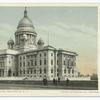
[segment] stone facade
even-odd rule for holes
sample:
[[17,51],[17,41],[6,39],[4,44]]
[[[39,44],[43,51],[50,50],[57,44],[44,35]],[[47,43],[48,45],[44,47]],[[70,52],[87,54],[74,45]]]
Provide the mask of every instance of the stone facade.
[[59,50],[49,45],[45,46],[44,45],[44,41],[41,39],[40,38],[36,44],[36,42],[37,32],[36,34],[35,29],[31,21],[28,17],[27,15],[27,11],[26,8],[24,12],[24,16],[21,20],[18,25],[17,30],[15,33],[15,43],[11,38],[8,42],[8,49],[4,50],[0,50],[0,77],[9,77],[13,76],[18,77],[25,77],[30,78],[36,80],[41,80],[45,77],[49,78],[47,79],[49,80],[53,80],[53,78],[59,78],[63,80],[64,80],[69,77],[78,77],[78,74],[76,66],[76,58],[77,54],[74,52],[68,51],[61,49],[59,49]]

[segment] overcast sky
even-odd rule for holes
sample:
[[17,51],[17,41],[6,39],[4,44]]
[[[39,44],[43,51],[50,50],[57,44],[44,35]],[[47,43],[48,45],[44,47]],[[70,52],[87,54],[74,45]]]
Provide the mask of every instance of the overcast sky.
[[[97,41],[97,8],[95,7],[29,7],[28,9],[27,7],[29,17],[32,21],[34,26],[37,33],[38,34],[37,39],[41,37],[44,41],[46,46],[47,44],[48,34],[49,32],[49,44],[57,48],[62,48],[68,50],[74,51],[78,53],[79,55],[77,58],[77,67],[81,73],[85,74],[89,74],[96,73],[97,65]],[[7,48],[6,42],[8,41],[11,36],[14,40],[14,34],[16,30],[18,23],[23,16],[24,8],[22,7],[0,7],[0,49]]]

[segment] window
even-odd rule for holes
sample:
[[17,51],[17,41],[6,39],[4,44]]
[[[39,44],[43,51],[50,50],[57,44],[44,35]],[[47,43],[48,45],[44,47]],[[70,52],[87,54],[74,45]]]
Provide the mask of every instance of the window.
[[23,56],[23,59],[25,59],[25,56]]
[[20,55],[20,61],[22,59]]
[[68,69],[68,74],[70,74],[70,69]]
[[31,60],[31,66],[33,66],[33,60]]
[[29,70],[27,70],[27,74],[29,74]]
[[46,67],[44,70],[44,73],[46,73]]
[[25,67],[25,62],[23,62],[23,67]]
[[25,70],[23,70],[24,75],[25,74]]
[[64,73],[66,73],[66,69],[64,69]]
[[59,72],[59,69],[57,67],[57,72]]
[[64,60],[64,64],[65,66],[65,62]]
[[36,74],[36,69],[34,69],[34,73]]
[[59,63],[57,59],[57,61],[57,66]]
[[37,63],[35,60],[35,65],[36,67]]
[[44,59],[44,65],[46,65],[46,59]]
[[53,60],[51,60],[51,65],[53,65]]
[[20,61],[20,67],[22,67],[22,63]]
[[42,65],[42,60],[40,60],[40,65]]
[[36,54],[34,56],[36,59]]
[[44,53],[44,56],[46,56],[46,53]]
[[42,72],[41,67],[40,69],[40,75]]
[[51,53],[51,56],[53,56],[53,53]]
[[72,69],[72,75],[74,73],[74,69]]
[[22,71],[20,69],[20,74],[22,74]]
[[28,66],[30,66],[30,62],[28,62]]
[[51,69],[51,73],[53,73],[53,69]]
[[31,75],[33,71],[31,68]]
[[40,56],[41,58],[41,54],[40,52]]

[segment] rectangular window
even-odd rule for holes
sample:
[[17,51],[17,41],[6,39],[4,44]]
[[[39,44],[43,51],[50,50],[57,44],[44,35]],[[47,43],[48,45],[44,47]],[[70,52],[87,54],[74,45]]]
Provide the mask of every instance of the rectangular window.
[[31,68],[31,73],[32,75],[33,71]]
[[46,53],[44,53],[44,56],[46,56]]
[[36,74],[36,69],[34,69],[34,73]]
[[51,69],[51,73],[53,73],[53,69]]
[[65,66],[65,62],[64,60],[64,64]]
[[53,60],[51,60],[51,65],[53,65]]
[[27,70],[27,74],[29,74],[29,70]]
[[57,61],[57,65],[59,65],[58,59]]
[[25,56],[23,56],[23,59],[25,59]]
[[37,63],[35,60],[35,65],[36,67]]
[[30,62],[28,62],[28,66],[30,66]]
[[41,54],[40,52],[40,56],[41,58]]
[[20,55],[20,60],[22,60],[21,56]]
[[45,67],[44,72],[46,75],[46,69]]
[[64,73],[66,73],[66,69],[64,69]]
[[24,75],[25,74],[25,70],[23,70]]
[[57,72],[59,72],[59,69],[57,67]]
[[68,74],[70,74],[70,69],[68,69]]
[[40,60],[40,65],[42,65],[42,60]]
[[44,59],[44,65],[46,65],[46,59]]
[[51,53],[51,56],[53,56],[53,53]]
[[20,61],[20,67],[22,67],[22,63]]
[[42,69],[40,67],[40,75],[42,73]]
[[74,68],[72,71],[72,74],[74,74]]
[[25,62],[23,62],[23,67],[25,67]]
[[31,66],[33,66],[33,60],[31,60]]

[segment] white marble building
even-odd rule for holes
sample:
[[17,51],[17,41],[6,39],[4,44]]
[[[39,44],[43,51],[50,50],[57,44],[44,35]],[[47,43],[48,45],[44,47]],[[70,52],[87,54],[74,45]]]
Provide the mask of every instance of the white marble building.
[[8,49],[2,50],[0,50],[0,77],[26,77],[31,78],[35,80],[40,80],[44,78],[45,77],[47,77],[48,80],[52,80],[54,78],[58,78],[58,77],[64,80],[69,77],[73,77],[73,78],[78,76],[78,74],[76,66],[76,58],[77,54],[74,52],[68,51],[61,49],[59,49],[59,50],[49,45],[45,46],[44,43],[45,42],[41,39],[37,40],[39,41],[37,43],[36,40],[37,34],[31,20],[29,18],[27,14],[27,10],[25,8],[24,15],[24,16],[20,21],[18,25],[17,30],[15,33],[15,40],[14,42],[11,38],[8,42],[7,45],[8,45]]

